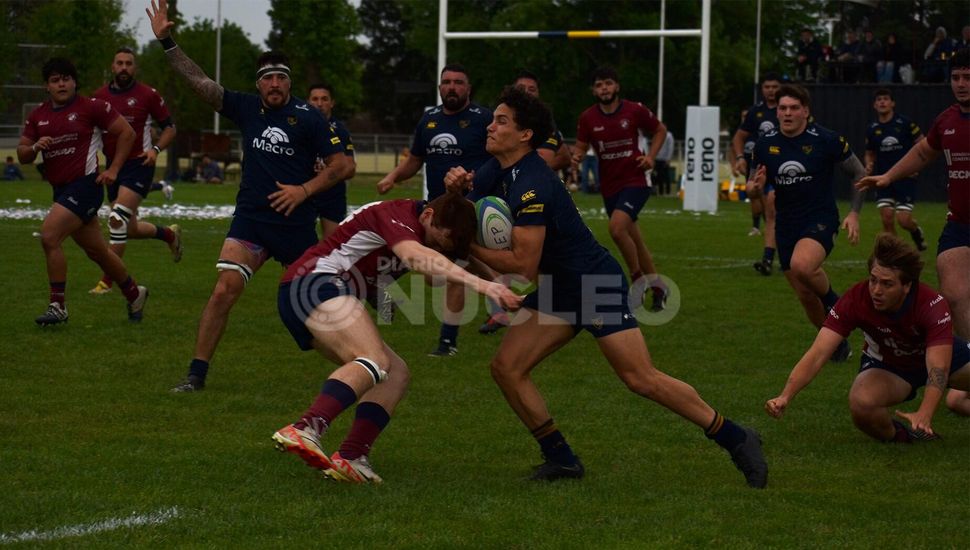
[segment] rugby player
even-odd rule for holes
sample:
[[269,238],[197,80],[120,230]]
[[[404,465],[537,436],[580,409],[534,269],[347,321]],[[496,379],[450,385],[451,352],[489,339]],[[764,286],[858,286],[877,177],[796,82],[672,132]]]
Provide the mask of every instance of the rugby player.
[[[925,139],[920,141],[883,175],[865,177],[857,184],[861,188],[875,187],[883,188],[922,169],[936,160],[942,152],[946,162],[948,179],[947,189],[948,201],[947,220],[938,242],[936,264],[941,292],[948,302],[953,313],[955,334],[970,340],[970,265],[970,48],[957,51],[951,58],[949,65],[951,90],[956,101],[935,119]],[[946,400],[951,409],[965,415],[970,415],[970,394],[957,390],[950,390]]]
[[[812,324],[820,329],[829,309],[838,299],[822,266],[825,259],[832,250],[840,226],[834,186],[834,170],[837,165],[855,182],[864,175],[864,168],[843,137],[810,121],[810,96],[803,87],[795,85],[783,85],[776,94],[779,128],[768,132],[757,140],[754,151],[755,175],[748,185],[761,190],[767,185],[774,186],[776,213],[775,235],[781,268]],[[855,191],[851,209],[841,225],[847,231],[850,244],[857,244],[859,236],[858,214],[863,203],[863,193]],[[833,361],[845,361],[851,352],[847,341],[833,357]]]
[[[867,175],[886,173],[912,146],[923,138],[920,128],[917,124],[908,118],[895,112],[895,103],[891,91],[887,88],[880,88],[875,92],[873,106],[878,118],[868,126],[866,135],[865,166]],[[922,230],[912,215],[916,194],[916,180],[914,174],[895,182],[886,188],[876,190],[876,204],[879,210],[884,232],[895,234],[895,221],[910,233],[917,248],[922,251],[927,249]]]
[[[404,161],[381,179],[377,184],[378,193],[384,195],[393,188],[396,183],[412,177],[425,165],[426,195],[430,201],[445,193],[444,177],[450,168],[460,166],[469,171],[474,171],[490,157],[485,150],[486,129],[492,118],[491,110],[470,101],[471,86],[467,70],[461,64],[447,64],[441,71],[438,90],[442,103],[433,109],[426,111],[417,124],[409,154]],[[465,289],[450,282],[446,288],[446,296],[438,345],[429,355],[437,357],[445,357],[457,354],[457,341],[465,300]]]
[[[705,435],[726,450],[751,487],[766,487],[768,469],[762,453],[760,437],[754,430],[736,424],[710,407],[691,386],[655,369],[635,319],[629,310],[627,281],[618,262],[596,240],[582,220],[568,191],[535,151],[551,132],[551,113],[540,100],[512,87],[503,93],[489,129],[488,150],[493,156],[495,180],[487,181],[476,175],[469,199],[492,195],[504,197],[514,214],[510,250],[491,250],[472,244],[472,255],[498,272],[519,274],[538,285],[525,299],[491,363],[491,373],[512,409],[537,441],[545,461],[531,474],[534,480],[581,478],[586,470],[555,423],[530,374],[541,361],[571,341],[582,329],[592,333],[605,359],[630,390],[665,407],[705,430]],[[473,176],[458,167],[449,172],[448,185],[468,185]]]
[[[258,95],[228,90],[210,79],[178,46],[170,34],[174,23],[167,18],[167,0],[152,0],[148,13],[154,33],[159,40],[173,69],[186,80],[195,93],[208,105],[237,124],[241,132],[245,161],[234,216],[217,261],[218,278],[200,319],[193,358],[186,378],[171,390],[175,392],[193,392],[204,388],[211,359],[227,325],[230,311],[243,292],[250,279],[271,256],[285,266],[292,263],[318,241],[315,229],[316,214],[308,198],[346,179],[352,168],[340,141],[320,113],[306,102],[291,96],[290,68],[286,56],[275,52],[264,53],[257,59],[256,82]],[[317,157],[324,159],[325,170],[314,170]]]
[[[621,99],[619,78],[615,70],[609,67],[602,67],[593,72],[592,91],[598,102],[584,111],[579,117],[576,142],[573,149],[573,161],[579,164],[591,143],[599,160],[600,188],[609,221],[609,233],[619,249],[628,268],[633,287],[631,305],[638,307],[643,301],[647,287],[652,288],[652,311],[662,311],[666,306],[668,289],[657,273],[652,257],[641,235],[637,221],[639,213],[651,194],[648,172],[653,169],[656,156],[665,141],[666,127],[649,109],[639,103]],[[650,138],[650,149],[645,154],[640,148],[638,139],[641,131]]]
[[[151,189],[157,157],[175,139],[176,129],[165,101],[154,88],[135,80],[137,68],[134,52],[130,48],[122,47],[116,51],[111,68],[113,79],[92,95],[110,104],[132,127],[136,135],[136,140],[115,182],[108,187],[108,199],[111,204],[111,212],[108,219],[110,248],[120,257],[124,256],[127,239],[157,239],[166,243],[175,262],[180,262],[183,251],[180,227],[176,224],[166,227],[138,220],[138,208]],[[105,273],[100,281],[89,292],[93,294],[104,294],[111,291],[111,277]],[[116,140],[107,134],[103,149],[106,159],[112,159],[116,153]],[[157,143],[152,144],[152,125],[154,121],[161,129]]]
[[[272,436],[279,450],[291,452],[336,480],[358,483],[379,483],[383,480],[373,470],[368,457],[372,444],[387,425],[408,384],[410,375],[407,365],[381,338],[378,329],[360,302],[379,290],[378,282],[384,278],[396,279],[408,270],[466,285],[500,304],[503,308],[516,309],[523,299],[501,284],[480,279],[458,267],[450,258],[465,258],[478,227],[473,206],[458,193],[446,193],[429,202],[405,199],[369,204],[352,213],[328,239],[310,249],[284,273],[279,290],[279,312],[284,323],[302,350],[314,349],[339,366],[327,379],[315,401],[297,422],[281,429]],[[335,418],[357,401],[354,423],[338,451],[328,458],[319,441]]]
[[[909,442],[915,439],[933,439],[932,418],[946,388],[970,389],[970,348],[965,340],[953,336],[950,310],[945,300],[935,289],[918,281],[923,264],[918,251],[894,235],[883,233],[878,238],[868,262],[869,278],[855,285],[842,296],[831,310],[814,342],[794,367],[780,395],[766,402],[765,407],[769,415],[780,418],[794,397],[815,378],[829,358],[856,327],[861,329],[865,336],[860,368],[849,394],[849,405],[854,425],[872,438],[882,441]],[[896,411],[896,416],[909,422],[909,427],[892,417],[891,408],[915,398],[917,390],[925,385],[926,389],[918,409],[910,413]]]
[[[102,235],[97,213],[104,200],[104,191],[101,186],[114,183],[135,140],[135,134],[131,127],[110,105],[96,98],[87,98],[77,94],[77,70],[68,59],[52,58],[44,64],[41,71],[49,98],[28,115],[17,149],[20,164],[32,164],[39,153],[43,155],[46,178],[53,188],[53,204],[42,223],[40,240],[45,254],[49,284],[49,304],[45,313],[34,320],[43,327],[68,322],[68,313],[65,303],[67,272],[67,262],[61,243],[70,236],[101,269],[117,282],[127,302],[129,321],[140,322],[148,295],[148,288],[136,284],[120,257],[109,248]],[[99,173],[96,152],[100,147],[101,134],[108,134],[115,140],[117,153],[105,171]]]
[[[333,109],[335,104],[332,86],[326,82],[310,85],[306,100],[319,111],[329,122],[332,130],[339,137],[345,153],[352,167],[347,179],[354,177],[356,171],[356,166],[354,146],[349,132],[344,123],[333,116]],[[322,237],[324,240],[331,235],[347,214],[346,181],[340,181],[328,190],[314,195],[311,200],[319,218]],[[317,168],[321,169],[325,167],[322,159],[318,159]]]
[[[736,131],[732,139],[732,150],[735,158],[732,170],[734,175],[752,179],[754,165],[750,162],[751,150],[748,145],[767,133],[777,129],[778,124],[776,95],[781,85],[780,78],[776,73],[768,72],[762,78],[760,86],[762,100],[746,110],[741,125]],[[776,249],[775,234],[776,213],[774,189],[771,184],[762,189],[746,184],[746,194],[750,197],[754,230],[760,225],[760,219],[763,215],[765,219],[763,258],[754,264],[754,268],[763,275],[767,276],[771,274]],[[748,236],[757,235],[752,229]]]

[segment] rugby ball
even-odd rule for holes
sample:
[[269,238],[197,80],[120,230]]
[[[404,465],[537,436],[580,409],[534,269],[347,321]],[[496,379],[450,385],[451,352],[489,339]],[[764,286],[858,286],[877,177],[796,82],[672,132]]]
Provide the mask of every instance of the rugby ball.
[[478,200],[475,205],[478,224],[477,243],[486,248],[497,250],[509,250],[511,243],[511,235],[512,227],[511,212],[506,202],[501,198],[494,196],[488,196]]

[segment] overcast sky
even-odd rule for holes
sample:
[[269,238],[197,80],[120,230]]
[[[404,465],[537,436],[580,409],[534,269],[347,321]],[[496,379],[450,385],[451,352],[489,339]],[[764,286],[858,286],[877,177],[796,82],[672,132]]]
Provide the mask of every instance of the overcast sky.
[[[222,21],[231,21],[240,26],[252,42],[263,48],[271,28],[268,12],[271,0],[222,0]],[[135,28],[138,44],[143,45],[154,38],[145,9],[150,5],[150,0],[126,0],[126,7],[123,23]],[[178,8],[187,22],[192,23],[195,18],[217,20],[218,0],[178,0]]]

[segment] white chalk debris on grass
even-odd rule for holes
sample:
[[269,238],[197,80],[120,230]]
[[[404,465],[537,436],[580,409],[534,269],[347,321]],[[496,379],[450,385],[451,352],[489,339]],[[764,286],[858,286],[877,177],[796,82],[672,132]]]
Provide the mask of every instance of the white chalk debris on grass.
[[18,533],[0,533],[0,544],[8,544],[35,541],[45,542],[67,538],[85,536],[125,528],[159,525],[180,517],[180,512],[177,507],[165,508],[149,514],[140,514],[132,513],[129,517],[113,518],[92,523],[60,527],[47,531],[31,530]]

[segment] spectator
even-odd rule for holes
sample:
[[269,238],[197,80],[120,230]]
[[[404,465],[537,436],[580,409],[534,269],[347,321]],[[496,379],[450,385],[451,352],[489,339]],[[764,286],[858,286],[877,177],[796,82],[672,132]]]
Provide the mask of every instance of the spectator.
[[3,174],[3,179],[7,181],[24,180],[24,177],[18,165],[14,161],[13,156],[7,156]]
[[223,181],[223,175],[222,170],[219,164],[207,155],[203,155],[199,168],[200,172],[201,181],[208,183],[221,184]]
[[862,70],[862,80],[868,82],[875,81],[876,69],[877,62],[882,59],[883,51],[883,47],[880,41],[876,38],[872,30],[867,29],[864,34],[864,39],[859,48],[859,56],[863,65]]
[[861,45],[858,40],[856,31],[850,30],[846,32],[846,40],[841,44],[836,53],[836,60],[841,64],[838,68],[835,77],[836,82],[854,83],[858,81],[859,75],[859,68],[858,64],[861,60],[860,55]]
[[924,61],[921,82],[929,83],[942,82],[945,80],[946,72],[946,61],[956,50],[955,45],[955,41],[949,38],[945,28],[941,26],[936,29],[933,41],[929,44],[924,53]]
[[905,59],[904,53],[895,33],[889,33],[886,38],[886,42],[882,51],[882,54],[876,64],[877,82],[882,83],[899,82],[897,71]]
[[582,160],[580,167],[580,185],[583,192],[588,193],[596,193],[599,185],[599,178],[598,159],[592,146],[590,146]]
[[800,34],[800,42],[797,53],[796,62],[796,78],[801,81],[811,82],[817,79],[818,67],[818,63],[822,56],[822,46],[815,40],[813,31],[809,29],[803,29]]
[[660,149],[656,158],[656,163],[653,172],[653,182],[659,196],[665,196],[669,195],[671,191],[670,164],[674,151],[674,137],[672,132],[668,131],[665,138],[664,144]]
[[961,34],[961,38],[956,44],[955,51],[957,51],[970,48],[970,25],[965,25],[962,29]]

